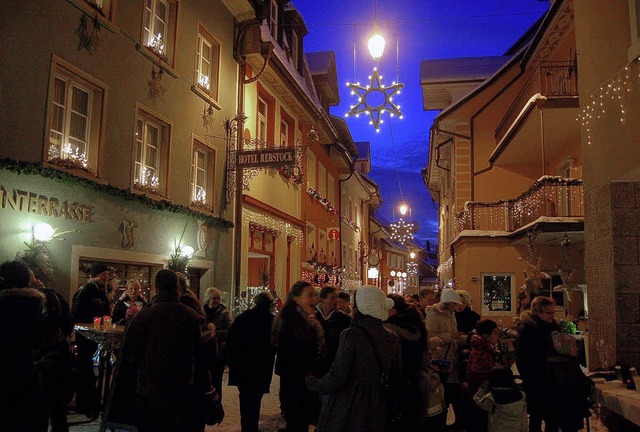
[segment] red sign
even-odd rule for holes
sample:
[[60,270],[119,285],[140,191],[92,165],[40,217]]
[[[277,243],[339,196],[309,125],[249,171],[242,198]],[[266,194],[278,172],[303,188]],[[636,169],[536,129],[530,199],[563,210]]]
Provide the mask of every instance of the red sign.
[[331,240],[339,240],[340,238],[340,230],[337,228],[329,228],[328,231],[328,238]]

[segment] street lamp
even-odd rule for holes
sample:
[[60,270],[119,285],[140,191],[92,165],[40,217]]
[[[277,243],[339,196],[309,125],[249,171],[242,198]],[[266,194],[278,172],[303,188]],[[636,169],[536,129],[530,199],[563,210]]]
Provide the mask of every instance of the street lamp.
[[374,28],[374,33],[369,37],[367,45],[370,54],[373,60],[378,61],[382,56],[384,52],[385,45],[386,43],[384,37]]
[[415,259],[416,255],[416,253],[412,251],[409,255],[412,260]]

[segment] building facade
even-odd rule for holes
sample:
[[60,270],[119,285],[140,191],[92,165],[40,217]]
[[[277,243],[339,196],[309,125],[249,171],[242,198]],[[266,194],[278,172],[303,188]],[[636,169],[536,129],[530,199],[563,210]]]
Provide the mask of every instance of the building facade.
[[502,57],[424,61],[421,68],[425,109],[441,109],[432,126],[429,165],[422,173],[432,196],[439,204],[439,276],[441,286],[452,286],[469,291],[478,312],[485,317],[513,318],[532,296],[543,294],[553,296],[561,307],[558,316],[570,315],[575,318],[586,316],[584,264],[584,211],[582,185],[583,162],[578,121],[578,94],[573,1],[556,1],[545,16]]

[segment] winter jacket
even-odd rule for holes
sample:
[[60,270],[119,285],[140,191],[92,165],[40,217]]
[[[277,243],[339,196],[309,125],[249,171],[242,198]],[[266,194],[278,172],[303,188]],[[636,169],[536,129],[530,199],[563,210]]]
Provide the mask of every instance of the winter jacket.
[[316,317],[323,327],[325,340],[325,350],[323,358],[320,363],[318,374],[323,375],[329,371],[333,362],[338,349],[341,334],[345,329],[349,327],[351,320],[348,316],[342,313],[337,310],[333,310],[329,315],[325,317],[320,309],[322,305],[318,305],[318,310],[316,313]]
[[[313,379],[306,381],[310,390],[329,395],[322,409],[316,431],[321,432],[381,432],[385,431],[386,413],[386,394],[381,385],[381,373],[379,363],[391,381],[398,380],[401,373],[402,362],[400,341],[393,332],[385,328],[379,319],[361,315],[353,319],[351,326],[342,333],[336,358],[330,371],[320,379]],[[374,346],[365,332],[369,334]],[[374,349],[379,357],[378,362]]]
[[253,390],[263,393],[269,393],[275,356],[275,348],[271,345],[270,338],[271,329],[274,317],[269,308],[269,305],[255,307],[240,314],[234,321],[229,330],[225,351],[225,355],[229,369],[229,376],[228,385],[236,386],[243,390]]
[[466,381],[474,393],[483,383],[488,380],[491,369],[495,366],[494,355],[495,349],[485,338],[479,335],[473,335],[471,338],[471,350],[467,365],[466,374]]
[[[527,408],[526,397],[519,389],[494,389],[491,391],[483,387],[474,395],[474,400],[479,407],[489,412],[488,432],[528,432]],[[507,398],[505,396],[498,393],[506,393]]]
[[223,352],[227,337],[228,332],[231,325],[231,317],[227,307],[221,304],[215,308],[212,308],[207,305],[204,305],[204,311],[207,321],[215,325],[217,349],[217,356],[215,360],[218,362],[223,362]]
[[43,344],[43,310],[45,306],[45,296],[36,289],[24,288],[0,289],[0,344],[3,348],[3,353],[0,357],[0,423],[2,430],[21,432],[46,432],[48,423],[44,398],[37,385],[36,372],[30,351]]
[[[112,317],[112,322],[121,325],[125,325],[127,320],[127,310],[131,307],[132,303],[130,297],[126,295],[117,300],[114,306]],[[139,311],[146,305],[146,303],[140,295],[135,303]]]
[[432,359],[440,359],[444,357],[446,352],[446,357],[451,363],[450,373],[447,382],[454,383],[459,383],[458,370],[458,355],[457,342],[451,335],[457,333],[457,325],[454,312],[448,310],[445,304],[441,303],[437,303],[426,308],[426,326],[428,337],[429,348]]
[[99,285],[92,281],[90,281],[78,289],[73,298],[72,311],[72,315],[75,323],[92,323],[94,317],[101,317],[110,313],[109,300],[107,294]]
[[462,332],[466,334],[470,333],[476,328],[477,324],[480,319],[480,315],[471,309],[468,305],[463,311],[459,312],[455,312],[457,327],[458,331]]
[[124,337],[121,354],[122,358],[122,369],[132,370],[135,377],[137,399],[153,409],[165,409],[179,411],[189,402],[189,396],[195,388],[194,378],[195,358],[200,346],[201,330],[201,319],[195,312],[179,302],[176,295],[162,293],[157,295],[148,306],[142,309],[129,324]]
[[561,331],[557,322],[549,323],[545,322],[530,311],[526,311],[521,314],[520,319],[521,324],[516,341],[516,364],[521,377],[529,405],[535,409],[544,407],[547,394],[547,358],[557,355],[553,346],[552,331]]

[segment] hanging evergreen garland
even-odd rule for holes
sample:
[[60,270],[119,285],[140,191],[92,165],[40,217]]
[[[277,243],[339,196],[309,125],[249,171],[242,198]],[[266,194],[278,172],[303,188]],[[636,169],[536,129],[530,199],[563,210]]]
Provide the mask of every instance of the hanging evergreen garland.
[[42,177],[53,179],[68,185],[76,185],[79,183],[95,191],[128,201],[136,202],[147,206],[153,209],[163,211],[167,211],[192,217],[202,220],[208,228],[217,227],[226,229],[234,227],[234,223],[225,219],[198,212],[182,205],[175,204],[167,200],[157,200],[149,198],[144,195],[138,194],[110,185],[97,183],[91,180],[76,176],[72,174],[55,169],[43,167],[40,163],[27,162],[23,161],[16,161],[9,159],[0,159],[0,168],[21,175],[38,175]]

